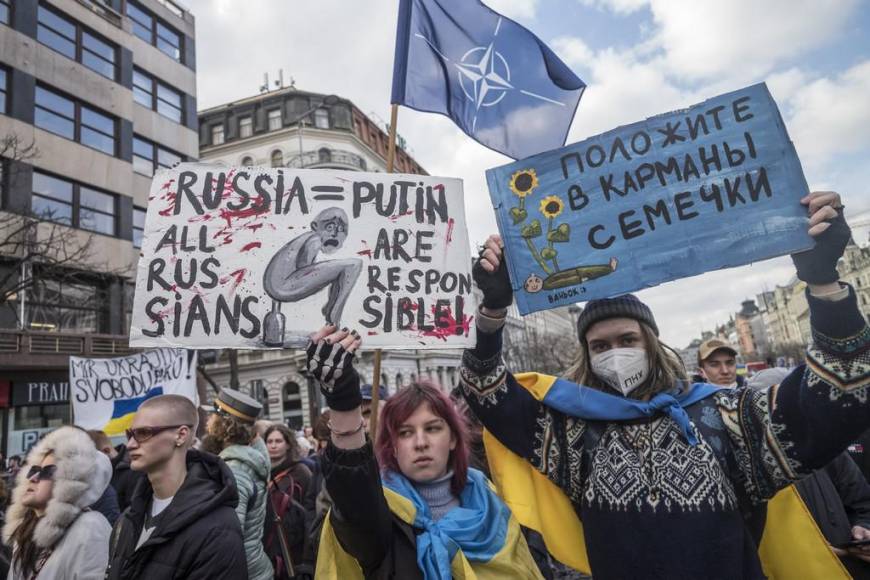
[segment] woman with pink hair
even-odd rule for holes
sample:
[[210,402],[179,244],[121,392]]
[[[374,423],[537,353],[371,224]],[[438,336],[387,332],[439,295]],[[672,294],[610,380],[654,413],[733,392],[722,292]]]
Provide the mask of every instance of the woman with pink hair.
[[457,577],[472,579],[480,575],[491,577],[541,578],[514,517],[482,473],[469,467],[468,434],[466,424],[449,397],[431,382],[418,382],[400,391],[385,404],[374,448],[365,436],[361,405],[360,378],[352,363],[362,340],[356,332],[328,325],[313,335],[307,349],[309,370],[317,377],[331,412],[331,440],[323,456],[323,471],[328,491],[334,503],[322,536],[316,578],[393,578],[430,580]]

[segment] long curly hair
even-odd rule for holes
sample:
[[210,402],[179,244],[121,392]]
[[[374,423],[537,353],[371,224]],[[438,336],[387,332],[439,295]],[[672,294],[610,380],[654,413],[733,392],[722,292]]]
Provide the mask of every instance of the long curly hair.
[[208,424],[208,434],[212,437],[215,444],[222,450],[231,445],[249,445],[254,438],[256,432],[254,424],[244,422],[232,416],[216,413]]

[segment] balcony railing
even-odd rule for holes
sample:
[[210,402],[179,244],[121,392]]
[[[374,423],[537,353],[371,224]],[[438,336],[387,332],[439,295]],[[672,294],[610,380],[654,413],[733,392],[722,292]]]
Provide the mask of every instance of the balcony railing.
[[55,332],[24,331],[16,330],[0,330],[0,354],[28,354],[37,355],[122,356],[138,350],[129,348],[129,337],[125,335],[108,335]]
[[310,151],[305,152],[292,158],[287,162],[286,166],[290,168],[333,167],[337,167],[362,171],[367,171],[367,164],[365,159],[359,155],[348,151],[323,148],[318,150]]

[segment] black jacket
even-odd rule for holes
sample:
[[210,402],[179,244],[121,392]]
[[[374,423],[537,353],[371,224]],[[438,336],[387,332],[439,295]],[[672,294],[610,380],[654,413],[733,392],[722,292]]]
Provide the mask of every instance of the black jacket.
[[[830,463],[796,484],[797,489],[829,544],[837,546],[852,539],[851,528],[857,525],[870,529],[870,486],[848,452],[844,452]],[[855,578],[870,578],[870,564],[851,557],[843,557],[843,562]]]
[[117,493],[117,501],[120,512],[123,513],[129,506],[138,482],[145,477],[145,473],[133,471],[130,467],[128,452],[125,445],[121,444],[116,447],[117,455],[112,461],[113,473],[111,481],[111,485]]
[[330,442],[322,457],[322,466],[326,487],[333,501],[333,508],[330,514],[330,522],[342,547],[359,562],[367,580],[423,580],[423,575],[417,563],[416,536],[414,528],[392,514],[385,499],[377,463],[370,443],[357,450],[340,450]]
[[249,576],[239,521],[235,511],[238,500],[238,494],[232,473],[223,461],[213,455],[190,449],[187,454],[187,477],[170,504],[161,515],[160,521],[149,539],[136,551],[136,547],[153,493],[150,482],[146,479],[138,486],[129,510],[120,517],[112,533],[107,580],[173,580],[178,579],[201,580],[246,580]]

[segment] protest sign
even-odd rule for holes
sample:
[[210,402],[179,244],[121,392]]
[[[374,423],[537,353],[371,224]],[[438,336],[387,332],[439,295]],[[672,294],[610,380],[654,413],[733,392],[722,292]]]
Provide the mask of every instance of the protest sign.
[[110,436],[122,435],[129,426],[139,405],[148,398],[164,394],[177,394],[185,396],[198,406],[196,383],[196,352],[181,349],[157,349],[123,357],[98,359],[94,358],[70,357],[69,377],[74,423],[82,428],[102,430]]
[[602,297],[608,297],[721,268],[736,266],[810,248],[806,209],[798,201],[809,192],[802,169],[777,108],[764,83],[707,100],[701,104],[624,126],[581,142],[487,171],[487,179],[506,253],[519,311],[523,314]]
[[159,172],[153,180],[138,271],[130,343],[135,346],[182,346],[192,348],[238,348],[303,347],[308,335],[328,323],[360,330],[365,346],[377,348],[460,348],[474,343],[471,263],[460,180],[427,176],[323,170],[265,169],[185,164]]

